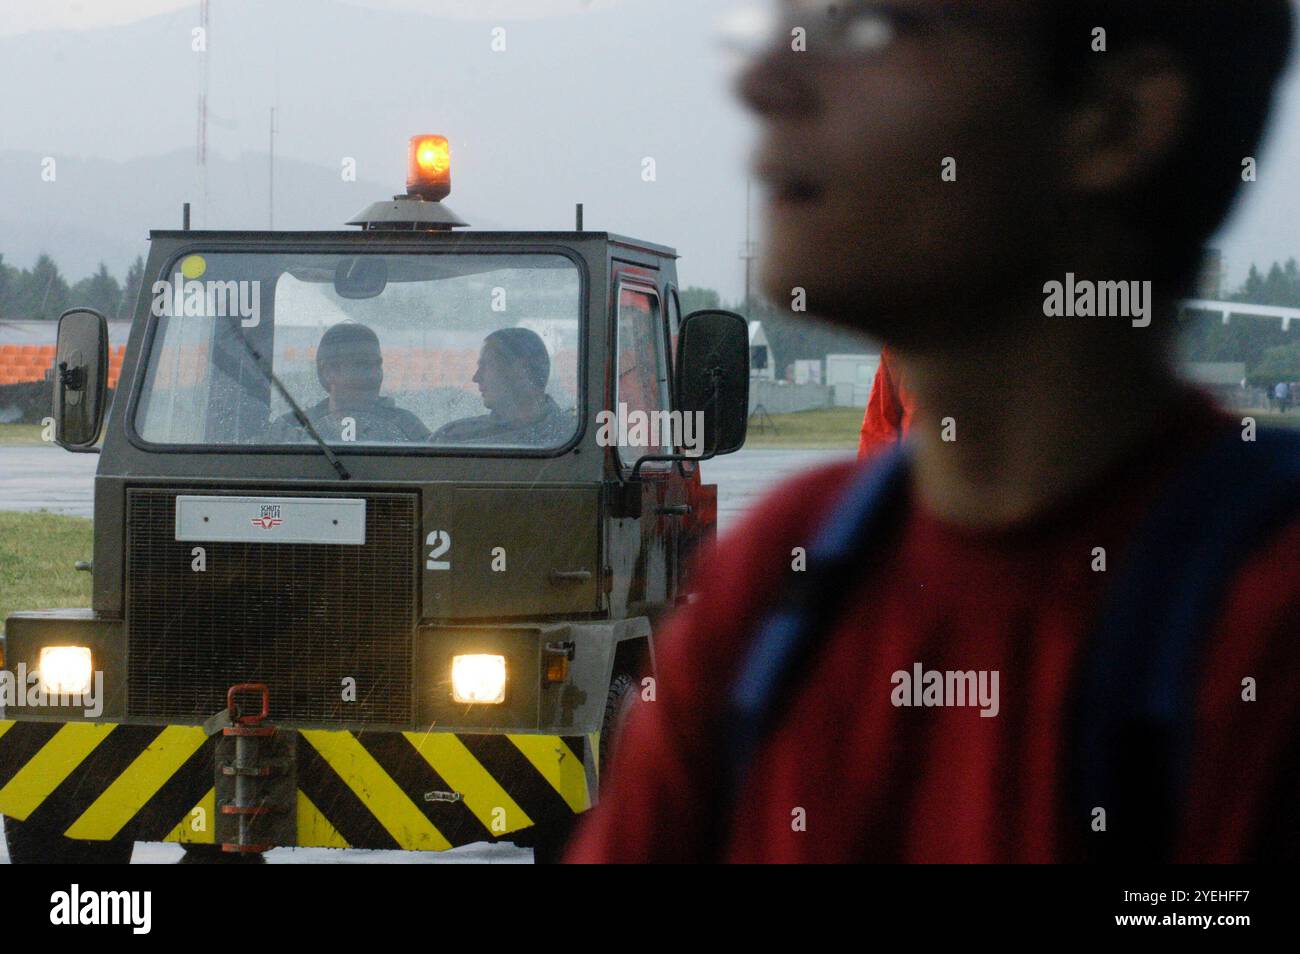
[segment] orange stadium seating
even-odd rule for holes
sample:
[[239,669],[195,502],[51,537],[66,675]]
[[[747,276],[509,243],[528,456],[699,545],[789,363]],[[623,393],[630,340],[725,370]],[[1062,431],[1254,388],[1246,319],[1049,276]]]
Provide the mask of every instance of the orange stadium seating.
[[55,348],[51,346],[0,344],[0,385],[16,384],[43,380],[47,369],[52,365]]
[[[52,345],[27,345],[5,344],[0,346],[0,386],[44,380],[56,357],[56,347]],[[109,388],[115,388],[125,355],[125,345],[109,348]]]
[[[431,349],[408,347],[384,349],[386,387],[393,390],[415,390],[432,387],[457,387],[472,391],[477,389],[471,381],[477,367],[477,351],[465,349]],[[42,380],[54,361],[56,349],[51,345],[24,345],[0,344],[0,386]],[[183,380],[198,373],[206,361],[206,349],[194,348],[181,355],[165,354],[158,370],[159,379]],[[554,356],[551,376],[571,390],[575,390],[576,352],[563,350]],[[125,345],[109,348],[109,388],[116,388],[124,363]],[[286,348],[281,360],[309,363],[314,362],[316,348]]]

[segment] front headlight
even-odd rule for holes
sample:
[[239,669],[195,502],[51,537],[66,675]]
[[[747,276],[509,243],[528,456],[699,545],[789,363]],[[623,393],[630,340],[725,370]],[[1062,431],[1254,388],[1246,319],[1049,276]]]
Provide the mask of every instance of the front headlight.
[[41,683],[46,692],[53,694],[83,694],[90,690],[93,671],[90,647],[76,646],[48,646],[41,648],[38,661]]
[[457,703],[498,704],[504,702],[506,679],[505,657],[500,655],[475,654],[454,656],[452,660],[452,698]]

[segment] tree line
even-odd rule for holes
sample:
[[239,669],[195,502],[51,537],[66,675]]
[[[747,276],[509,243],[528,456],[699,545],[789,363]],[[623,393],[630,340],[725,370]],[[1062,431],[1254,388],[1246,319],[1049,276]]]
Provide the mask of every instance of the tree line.
[[[1258,387],[1268,387],[1279,381],[1300,381],[1300,326],[1284,333],[1280,320],[1234,317],[1226,326],[1218,316],[1187,314],[1181,322],[1181,354],[1184,360],[1207,362],[1242,362],[1246,364],[1248,384]],[[1282,264],[1275,262],[1264,274],[1252,263],[1247,279],[1237,291],[1225,296],[1228,301],[1286,307],[1300,307],[1300,267],[1293,257]]]
[[[143,279],[144,259],[138,256],[121,282],[101,263],[94,273],[70,284],[49,254],[41,254],[29,270],[6,265],[0,252],[0,320],[53,320],[70,307],[89,306],[114,319],[130,317]],[[1300,381],[1300,345],[1294,333],[1283,332],[1278,320],[1238,318],[1225,325],[1213,316],[1191,313],[1180,319],[1182,360],[1202,362],[1244,362],[1250,384],[1264,387],[1281,380]],[[762,321],[780,377],[784,377],[795,360],[822,359],[833,353],[861,353],[868,344],[859,336],[758,298],[749,306],[747,319]],[[1262,272],[1253,264],[1242,287],[1226,296],[1231,301],[1300,308],[1300,266],[1293,257]],[[682,312],[725,307],[745,314],[744,302],[726,303],[714,289],[692,286],[681,291]]]
[[[1279,319],[1234,317],[1226,326],[1219,317],[1190,311],[1179,318],[1179,359],[1189,362],[1244,362],[1249,385],[1266,388],[1280,381],[1300,381],[1300,323],[1284,333]],[[763,300],[753,300],[746,318],[761,321],[776,360],[778,377],[785,377],[793,362],[800,359],[822,359],[833,353],[861,353],[866,345],[861,337]],[[1300,266],[1294,258],[1282,263],[1275,262],[1265,273],[1253,264],[1244,283],[1236,290],[1223,296],[1227,301],[1300,308]],[[680,293],[683,313],[705,308],[726,308],[746,315],[743,302],[727,303],[712,289],[690,286]]]
[[144,271],[144,257],[138,256],[127,272],[124,281],[119,281],[102,262],[94,273],[73,283],[66,279],[50,255],[42,253],[30,269],[20,269],[6,264],[0,252],[0,320],[54,320],[70,307],[92,307],[111,319],[129,319],[137,298]]

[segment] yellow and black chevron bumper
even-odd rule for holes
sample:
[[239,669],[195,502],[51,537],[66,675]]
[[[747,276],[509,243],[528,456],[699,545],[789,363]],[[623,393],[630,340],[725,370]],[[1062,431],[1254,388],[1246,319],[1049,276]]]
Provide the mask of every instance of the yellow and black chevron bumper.
[[[596,737],[520,734],[279,729],[294,734],[296,804],[285,808],[295,814],[296,846],[438,850],[506,836],[542,822],[556,820],[586,810],[595,787]],[[197,726],[0,721],[0,814],[40,823],[40,827],[80,839],[214,843],[216,812],[216,738]]]

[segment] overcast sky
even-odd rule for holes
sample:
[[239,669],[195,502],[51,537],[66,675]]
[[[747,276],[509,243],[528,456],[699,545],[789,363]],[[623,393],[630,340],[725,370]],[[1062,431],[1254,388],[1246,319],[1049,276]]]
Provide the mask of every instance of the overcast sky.
[[[132,22],[158,14],[197,6],[197,0],[0,0],[0,36],[50,29],[89,29]],[[344,0],[356,6],[426,13],[437,16],[471,20],[522,19],[569,14],[612,7],[629,0]]]
[[[276,154],[286,160],[317,161],[322,156],[358,156],[362,180],[399,188],[403,142],[411,132],[445,132],[452,139],[459,161],[453,207],[473,213],[473,225],[512,228],[554,227],[572,216],[573,201],[589,202],[589,227],[625,231],[682,249],[684,280],[718,288],[733,299],[742,292],[746,142],[753,126],[728,91],[725,56],[718,42],[720,22],[753,0],[343,0],[354,7],[409,15],[402,23],[436,52],[439,36],[454,34],[454,22],[517,22],[510,71],[488,57],[486,38],[473,37],[474,55],[457,51],[468,66],[436,88],[397,69],[359,71],[344,90],[328,84],[356,63],[337,59],[352,36],[325,16],[308,29],[282,0],[211,0],[220,50],[215,54],[209,146],[215,156],[243,164],[244,191],[260,189],[257,154],[265,148],[268,109],[275,105],[282,126]],[[160,106],[118,89],[109,109],[95,101],[78,116],[74,93],[92,100],[100,85],[156,83],[139,61],[140,30],[128,38],[126,26],[169,13],[184,21],[157,24],[159,55],[187,36],[198,0],[0,0],[0,39],[12,50],[0,67],[8,104],[0,103],[0,160],[10,154],[75,155],[125,162],[192,149],[198,74],[189,61],[155,92],[173,97]],[[1292,71],[1260,173],[1221,240],[1231,283],[1241,282],[1250,263],[1300,256],[1300,188],[1300,87]],[[646,113],[641,128],[610,127],[608,106],[648,95],[679,97]],[[643,48],[653,69],[592,71],[591,57],[573,51],[612,46],[618,56]],[[657,192],[625,186],[646,154],[661,159]],[[132,127],[152,107],[170,111],[152,137]],[[549,130],[564,130],[563,151],[554,138],[550,152],[561,164],[531,153]],[[36,248],[0,238],[11,264],[25,265]],[[497,128],[483,127],[484,114],[503,114],[511,107],[524,113]],[[555,186],[551,193],[504,182],[525,174]],[[77,45],[75,36],[119,26],[124,34]],[[130,44],[132,67],[111,59],[118,42]],[[568,95],[540,101],[544,89],[559,90],[568,72]],[[0,192],[0,204],[31,219],[19,202]],[[42,83],[31,82],[32,70],[45,70],[52,59],[56,70]],[[545,36],[550,50],[528,47],[533,36]],[[286,224],[310,209],[287,207]],[[33,32],[45,33],[50,42],[18,39]],[[130,225],[133,242],[151,222]],[[68,229],[49,216],[52,235]],[[289,51],[304,34],[312,46]],[[232,52],[227,37],[248,40]],[[297,75],[280,65],[282,60],[299,64]],[[545,30],[569,18],[575,27]],[[216,221],[211,226],[261,225]]]

